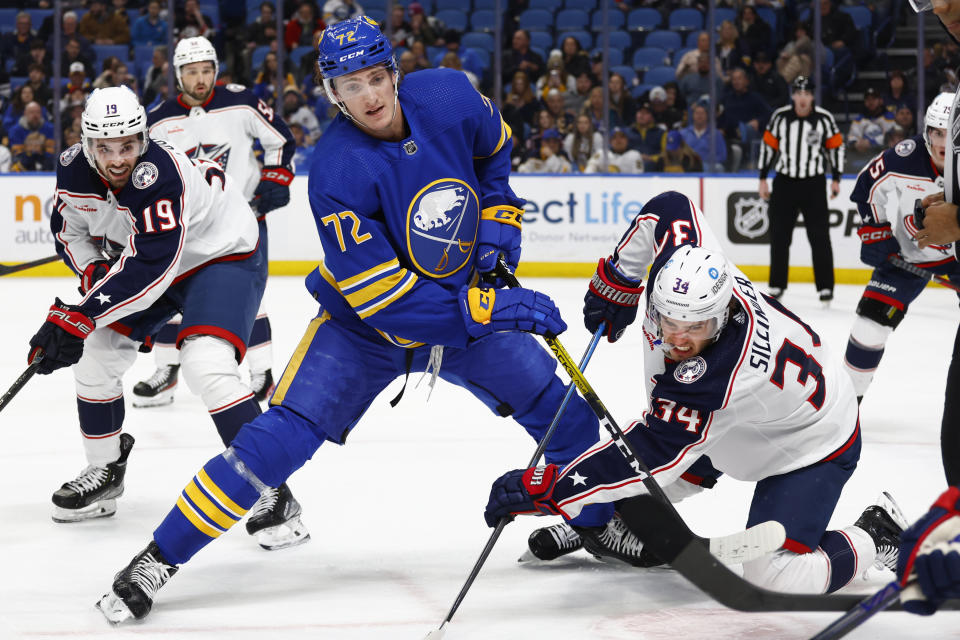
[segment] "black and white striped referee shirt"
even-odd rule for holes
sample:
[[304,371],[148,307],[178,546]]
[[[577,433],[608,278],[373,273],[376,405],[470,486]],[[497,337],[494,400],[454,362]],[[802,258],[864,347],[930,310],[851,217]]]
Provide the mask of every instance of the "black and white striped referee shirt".
[[844,151],[843,138],[831,113],[825,109],[815,106],[808,116],[801,118],[796,114],[793,103],[774,111],[764,132],[759,157],[760,179],[765,179],[772,167],[777,174],[793,178],[808,178],[826,174],[829,166],[833,180],[839,180],[844,167]]

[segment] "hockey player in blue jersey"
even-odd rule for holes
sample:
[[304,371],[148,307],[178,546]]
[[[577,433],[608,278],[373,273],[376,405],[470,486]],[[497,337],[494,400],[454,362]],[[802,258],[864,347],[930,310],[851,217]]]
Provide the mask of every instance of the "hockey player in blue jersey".
[[955,278],[960,277],[960,270],[952,243],[941,245],[922,243],[920,227],[914,219],[914,201],[943,191],[943,173],[948,120],[953,93],[940,93],[925,112],[923,134],[906,139],[874,158],[859,174],[851,199],[857,206],[862,222],[857,234],[861,237],[861,261],[875,267],[857,308],[846,351],[844,363],[853,381],[858,400],[864,396],[882,359],[886,341],[903,319],[910,305],[926,287],[926,280],[905,271],[887,261],[892,255],[935,273]]
[[[148,111],[148,130],[151,137],[165,140],[184,151],[191,159],[208,159],[218,163],[225,172],[234,178],[258,215],[261,233],[260,240],[266,251],[268,241],[265,214],[289,203],[289,189],[293,176],[291,162],[295,147],[293,137],[283,119],[242,85],[215,86],[219,65],[216,50],[205,37],[180,39],[175,48],[173,65],[181,92]],[[156,373],[133,388],[133,407],[148,407],[173,403],[178,377],[179,363],[175,346],[180,326],[175,320],[164,327],[156,337],[154,352],[157,364]],[[271,331],[266,311],[261,309],[251,335],[245,360],[250,370],[250,385],[260,401],[264,401],[273,389]],[[262,168],[254,155],[254,145],[258,140],[264,152]]]
[[81,301],[74,305],[56,300],[39,332],[31,339],[31,358],[42,353],[38,372],[45,374],[73,364],[79,420],[88,466],[53,495],[55,522],[72,522],[114,514],[117,497],[123,493],[123,477],[134,437],[121,432],[124,420],[123,375],[133,363],[141,346],[150,346],[153,334],[176,312],[184,315],[179,343],[184,376],[190,388],[202,398],[225,445],[231,441],[243,424],[261,412],[251,390],[239,381],[238,363],[243,357],[265,283],[266,265],[255,218],[242,194],[216,163],[191,160],[175,148],[147,137],[145,111],[131,90],[120,87],[95,90],[88,99],[81,119],[82,141],[60,154],[51,228],[59,255],[80,278]]
[[[147,547],[116,575],[112,588],[98,605],[110,621],[147,616],[156,591],[195,553],[230,527],[256,500],[261,486],[276,486],[305,463],[325,441],[342,444],[376,396],[394,379],[412,370],[426,370],[471,392],[496,415],[515,418],[535,439],[541,439],[562,401],[565,387],[555,373],[556,362],[530,333],[561,333],[566,327],[551,299],[538,291],[479,286],[479,275],[493,270],[499,253],[515,268],[520,254],[521,201],[509,187],[511,133],[494,104],[474,90],[465,75],[455,70],[424,70],[401,80],[390,44],[375,22],[363,17],[337,23],[324,31],[319,41],[318,72],[327,93],[341,110],[316,146],[307,190],[324,251],[323,263],[307,279],[307,287],[321,305],[277,385],[268,410],[245,426],[228,450],[209,461],[187,486]],[[563,464],[597,440],[598,422],[580,396],[574,396],[545,452],[547,460]],[[586,509],[578,522],[599,527],[609,518]]]

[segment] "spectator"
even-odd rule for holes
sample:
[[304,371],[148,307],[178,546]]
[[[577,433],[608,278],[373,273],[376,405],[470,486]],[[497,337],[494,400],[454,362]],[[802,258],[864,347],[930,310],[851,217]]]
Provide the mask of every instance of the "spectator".
[[33,132],[25,136],[22,150],[13,156],[10,170],[14,172],[27,172],[54,171],[54,157],[52,153],[44,150],[47,140],[42,133]]
[[820,49],[822,60],[825,54],[824,45],[812,41],[812,32],[809,23],[798,23],[794,29],[794,39],[787,43],[780,52],[776,64],[778,72],[789,85],[798,76],[811,77],[816,47]]
[[583,114],[577,118],[574,130],[566,136],[563,144],[567,155],[578,170],[582,172],[593,153],[603,146],[603,136],[595,130],[594,123],[589,115]]
[[[65,131],[71,128],[74,122],[79,122],[88,92],[81,89],[76,89],[64,97],[61,102],[61,109],[62,125]],[[71,145],[65,145],[65,149]]]
[[[616,127],[611,130],[610,147],[606,154],[607,166],[605,173],[639,174],[644,171],[644,161],[639,151],[628,148],[629,139],[625,130],[620,127]],[[603,150],[596,150],[586,165],[584,173],[596,173],[601,172],[603,164]]]
[[644,102],[638,108],[635,115],[635,120],[630,129],[633,140],[632,147],[639,151],[646,166],[653,166],[657,163],[664,148],[667,130],[664,126],[655,122],[650,103]]
[[524,29],[518,29],[513,33],[511,49],[504,52],[502,61],[504,82],[509,82],[517,70],[525,72],[533,84],[543,72],[544,62],[541,56],[530,49],[530,33]]
[[588,99],[591,90],[595,84],[592,74],[588,71],[584,71],[576,76],[575,84],[571,88],[564,96],[564,109],[569,112],[574,113],[579,113]]
[[[263,64],[255,79],[255,83],[251,90],[260,99],[269,106],[275,107],[276,100],[278,91],[276,86],[276,82],[278,73],[278,63],[276,53],[271,51],[266,54]],[[283,80],[285,86],[292,85],[297,85],[293,76],[286,68]]]
[[312,145],[320,135],[320,128],[318,119],[310,108],[306,106],[304,96],[296,86],[290,85],[284,89],[283,100],[283,118],[285,122],[298,124],[303,128],[307,143]]
[[[729,74],[736,67],[744,67],[744,57],[748,55],[746,48],[740,37],[736,27],[730,20],[723,20],[720,26],[717,47],[717,54],[723,74],[724,83],[729,81]],[[698,57],[698,73],[700,68]]]
[[347,19],[356,17],[364,14],[364,10],[362,6],[353,0],[328,0],[323,4],[322,11],[322,20],[328,26]]
[[260,3],[259,8],[260,12],[256,19],[247,26],[247,41],[246,48],[248,53],[259,46],[268,46],[277,38],[275,10],[274,5],[270,2],[265,1]]
[[689,147],[678,130],[672,130],[667,134],[664,152],[656,166],[656,171],[661,172],[681,173],[698,172],[704,170],[700,156]]
[[16,15],[15,22],[14,31],[3,35],[1,40],[2,44],[0,48],[0,58],[16,60],[21,57],[29,57],[30,53],[30,43],[37,38],[37,34],[32,27],[31,15],[23,10]]
[[86,76],[83,64],[79,62],[73,62],[69,68],[68,83],[65,88],[64,93],[68,95],[75,91],[79,90],[87,92],[91,90],[91,85]]
[[178,40],[191,37],[204,36],[209,40],[213,39],[214,25],[210,17],[202,13],[197,0],[185,0],[182,10],[176,12],[174,23],[174,33]]
[[679,110],[669,105],[667,92],[663,87],[657,86],[648,91],[647,100],[651,106],[651,111],[655,121],[669,130],[681,123],[683,116]]
[[[79,44],[79,48],[85,58],[92,60],[93,56],[92,43],[79,32],[79,20],[75,11],[66,11],[63,15],[61,30],[61,42],[65,48],[71,39],[76,39]],[[44,25],[38,33],[38,38],[46,42],[52,41],[53,35],[53,27],[52,18],[49,18],[44,21]]]
[[295,141],[296,146],[292,162],[298,173],[308,173],[313,149],[313,145],[307,142],[303,127],[296,122],[287,124]]
[[168,39],[168,32],[167,21],[161,18],[160,13],[161,8],[159,0],[150,0],[147,5],[147,13],[134,21],[131,32],[131,42],[133,46],[155,46],[166,44]]
[[[126,9],[127,0],[112,0],[112,11],[123,19],[129,28],[131,25],[131,21]],[[138,6],[136,10],[140,13],[139,5],[142,4],[142,0],[134,0]]]
[[[703,53],[709,56],[709,34],[705,31],[701,31],[698,36],[696,48],[688,51],[681,57],[676,69],[676,77],[678,80],[689,73],[696,73],[698,64],[699,54]],[[720,64],[719,58],[714,57],[717,76],[722,76],[723,70]]]
[[[709,70],[710,59],[708,55],[702,52],[698,54],[696,73],[688,74],[682,77],[678,82],[679,89],[687,104],[691,104],[698,101],[704,95],[709,95],[710,91],[710,75]],[[715,83],[716,95],[718,99],[722,95],[723,83],[721,76],[716,76]]]
[[886,132],[892,128],[895,124],[893,115],[884,106],[883,99],[877,90],[871,87],[865,91],[863,112],[854,116],[849,130],[848,139],[851,154],[864,162],[884,148],[883,139]]
[[34,63],[29,66],[28,79],[26,84],[32,87],[34,92],[34,100],[42,105],[45,110],[49,111],[52,109],[53,95],[53,91],[49,85],[43,65]]
[[786,105],[789,100],[789,91],[786,81],[773,68],[770,57],[766,51],[759,51],[754,57],[749,72],[750,87],[760,95],[772,110]]
[[8,147],[0,143],[0,173],[6,173],[11,171],[12,159],[12,155]]
[[164,45],[154,47],[151,65],[145,72],[142,85],[143,89],[143,103],[148,105],[152,103],[161,90],[161,86],[165,87],[167,84],[168,64],[168,48]]
[[121,61],[117,66],[113,79],[114,85],[112,86],[126,86],[139,96],[139,86],[136,77],[129,72],[129,65]]
[[753,5],[745,3],[741,9],[739,23],[743,52],[752,59],[757,53],[762,52],[768,53],[773,50],[772,42],[773,42],[771,26],[758,16],[756,9]]
[[915,118],[911,108],[905,104],[901,104],[897,109],[894,116],[894,120],[896,124],[906,136],[911,136],[916,133],[915,126]]
[[17,76],[25,76],[29,74],[29,67],[33,64],[39,64],[43,66],[45,74],[48,78],[53,75],[53,70],[48,51],[44,42],[36,38],[31,42],[28,55],[18,57],[11,71],[12,75]]
[[34,90],[30,85],[21,85],[15,92],[3,115],[2,128],[5,132],[9,132],[24,114],[24,109],[27,104],[35,101]]
[[861,53],[866,53],[860,51],[860,36],[850,15],[842,11],[835,10],[834,0],[820,0],[821,16],[821,36],[823,44],[834,50],[835,58],[839,58],[843,54],[848,52],[859,59]]
[[663,86],[666,93],[666,105],[667,109],[675,109],[680,115],[681,119],[685,125],[685,114],[687,107],[687,103],[685,99],[680,93],[677,81],[667,81]]
[[[64,131],[63,144],[63,149],[67,149],[75,144],[79,144],[81,141],[81,133],[79,129],[69,128]],[[77,120],[78,124],[79,126],[79,120]]]
[[391,44],[395,47],[402,46],[410,35],[411,27],[405,16],[405,9],[403,5],[399,4],[394,4],[390,19],[391,23]]
[[432,64],[427,57],[426,47],[423,42],[417,41],[411,45],[409,51],[415,56],[415,62],[416,70],[420,70],[432,68]]
[[554,118],[554,126],[563,136],[572,131],[574,124],[575,117],[564,109],[565,102],[561,93],[557,89],[552,89],[548,93],[543,103]]
[[416,63],[417,59],[415,55],[409,50],[407,50],[402,52],[399,58],[399,64],[401,72],[405,75],[407,75],[419,70]]
[[70,67],[75,63],[80,62],[83,66],[85,70],[85,74],[88,79],[92,79],[96,76],[92,62],[92,58],[84,53],[82,47],[82,43],[79,38],[71,38],[65,42],[64,55],[61,62],[61,74],[64,76],[68,75]]
[[93,80],[93,88],[104,88],[114,86],[114,74],[121,61],[115,56],[108,56],[103,60],[101,73]]
[[407,40],[408,47],[413,41],[421,41],[427,46],[432,46],[436,44],[439,38],[438,34],[427,18],[422,6],[418,2],[414,2],[409,5],[410,19],[410,31]]
[[[894,148],[907,137],[906,131],[898,125],[896,125],[888,131],[884,136],[884,144],[885,148]],[[901,107],[905,109],[907,107]]]
[[542,135],[542,143],[540,149],[540,156],[536,158],[531,158],[521,164],[518,170],[521,173],[568,173],[572,171],[571,163],[566,153],[561,147],[560,133],[554,129],[546,129]]
[[[730,143],[739,145],[742,150],[742,157],[749,157],[751,164],[754,157],[752,150],[756,146],[759,152],[759,140],[772,110],[758,93],[750,90],[747,74],[742,68],[736,68],[731,73],[731,81],[720,102],[722,113],[716,125],[723,130],[726,138]],[[739,166],[735,166],[730,169],[734,171],[739,170]]]
[[54,149],[54,130],[52,124],[45,120],[41,105],[34,101],[25,105],[23,114],[14,126],[9,129],[9,135],[11,152],[15,156],[23,150],[26,138],[30,133],[37,132],[43,135],[46,139],[45,148],[52,153]]
[[897,68],[889,72],[887,90],[883,97],[885,106],[889,109],[896,111],[902,106],[906,106],[912,109],[916,104],[916,96],[911,94],[906,78],[903,72]]
[[548,91],[555,88],[562,93],[566,93],[570,87],[575,86],[575,78],[567,73],[563,63],[563,53],[558,49],[553,49],[549,55],[546,65],[546,72],[537,80],[536,89],[539,96],[545,97]]
[[[708,101],[700,101],[691,108],[691,124],[680,131],[684,141],[701,159],[704,166],[708,166],[710,140],[709,135],[709,122]],[[724,171],[724,166],[727,161],[727,145],[721,130],[719,128],[714,131],[715,149],[715,164],[707,170],[719,172]]]
[[464,68],[458,55],[452,51],[448,51],[443,57],[439,66],[442,68],[448,68],[458,70],[465,74],[473,87],[479,91],[479,79],[476,74]]
[[531,127],[530,134],[524,143],[523,153],[521,154],[514,154],[514,165],[519,164],[521,155],[523,160],[533,157],[540,157],[540,149],[542,142],[542,136],[543,132],[554,128],[554,119],[551,113],[546,109],[542,109],[537,112],[534,125]]
[[581,74],[590,72],[590,61],[586,53],[583,49],[578,39],[572,36],[566,36],[562,42],[561,48],[564,67],[568,73],[575,78],[579,78]]
[[80,21],[78,27],[79,33],[96,45],[126,44],[130,42],[130,29],[126,19],[112,10],[107,10],[105,0],[90,0],[89,9]]
[[628,90],[624,78],[617,73],[611,73],[608,81],[609,101],[611,109],[616,113],[620,123],[628,123],[633,121],[636,108],[635,102]]
[[288,50],[298,47],[316,47],[319,35],[325,27],[324,22],[316,17],[313,3],[309,1],[303,1],[299,5],[295,14],[286,24],[284,40]]
[[[524,126],[533,124],[537,108],[537,101],[530,85],[529,80],[525,73],[519,71],[515,73],[504,101],[504,105],[501,111],[503,118],[520,142],[524,142]],[[521,144],[515,144],[515,150],[521,149]]]
[[[463,66],[478,75],[482,75],[482,63],[476,55],[469,49],[462,49],[460,44],[461,40],[461,34],[455,30],[447,30],[444,34],[444,45],[448,53],[449,51],[457,54]],[[414,43],[425,50],[426,42],[418,41]],[[434,61],[431,61],[427,64],[432,65]]]
[[[591,118],[593,129],[599,132],[603,132],[605,127],[603,106],[604,106],[603,90],[601,86],[596,86],[591,89],[588,101],[584,105],[581,114]],[[623,125],[614,109],[608,109],[609,127],[622,126]]]

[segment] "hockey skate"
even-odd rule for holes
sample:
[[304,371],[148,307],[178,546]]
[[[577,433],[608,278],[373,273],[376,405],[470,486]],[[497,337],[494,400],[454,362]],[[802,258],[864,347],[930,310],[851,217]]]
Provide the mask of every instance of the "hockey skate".
[[531,533],[528,539],[528,548],[518,560],[518,562],[525,562],[537,559],[545,561],[549,561],[583,548],[583,543],[579,534],[565,521],[557,524],[537,529]]
[[251,371],[250,380],[250,386],[258,402],[264,402],[269,398],[275,387],[271,368],[261,372],[255,372]]
[[819,298],[822,308],[827,309],[829,308],[833,299],[833,291],[830,289],[823,289],[818,292]]
[[103,596],[96,604],[110,623],[119,624],[130,618],[141,619],[150,613],[156,592],[177,572],[178,568],[166,561],[155,542],[151,541],[149,545],[142,551],[122,570],[115,575],[111,591]]
[[132,405],[137,408],[144,408],[161,406],[172,404],[174,400],[174,395],[178,381],[179,365],[160,366],[149,379],[137,383],[134,387]]
[[642,543],[633,533],[629,531],[619,514],[615,514],[613,518],[604,526],[596,527],[572,527],[581,537],[584,549],[600,560],[613,559],[638,567],[652,567],[664,564],[660,559],[643,549]]
[[135,441],[132,435],[124,433],[119,436],[120,444],[120,456],[116,461],[109,463],[105,467],[89,466],[84,469],[77,478],[64,484],[52,496],[54,507],[52,518],[55,522],[62,523],[74,522],[113,515],[116,511],[116,498],[123,494],[124,487],[123,483],[127,459]]
[[278,550],[302,544],[310,538],[309,532],[300,520],[301,506],[293,496],[287,485],[283,483],[278,488],[266,488],[251,510],[245,526],[249,535],[256,536],[261,547],[268,550]]
[[873,540],[877,549],[874,567],[878,569],[886,568],[895,572],[898,559],[901,534],[909,525],[899,507],[889,493],[883,491],[874,504],[865,509],[854,525],[866,532]]

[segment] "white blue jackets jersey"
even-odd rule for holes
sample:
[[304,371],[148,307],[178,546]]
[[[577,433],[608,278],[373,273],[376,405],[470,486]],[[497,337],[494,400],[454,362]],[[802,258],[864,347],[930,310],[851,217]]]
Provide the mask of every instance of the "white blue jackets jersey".
[[[858,412],[852,385],[839,360],[824,345],[816,331],[776,301],[760,293],[740,270],[733,267],[735,304],[727,324],[716,341],[697,356],[678,362],[667,359],[648,311],[642,327],[645,382],[649,405],[645,415],[625,431],[661,486],[673,483],[701,456],[707,455],[715,468],[737,479],[753,481],[792,471],[828,458],[849,443],[857,428]],[[697,207],[682,194],[667,191],[646,203],[619,245],[614,259],[617,268],[632,278],[642,278],[649,265],[651,283],[678,247],[688,244],[707,246],[713,237]],[[611,440],[597,444],[563,469],[554,496],[566,516],[573,517],[588,503],[608,502],[645,492],[641,480],[627,465]]]
[[440,68],[406,76],[399,88],[399,101],[410,135],[399,142],[380,141],[364,133],[340,113],[315,145],[308,189],[310,202],[324,251],[323,263],[307,280],[307,285],[326,311],[339,318],[361,320],[395,344],[408,347],[425,343],[463,347],[469,341],[458,305],[458,291],[475,277],[473,265],[481,209],[503,205],[524,206],[509,187],[511,132],[494,104],[475,90],[462,72]]
[[932,245],[924,249],[918,248],[916,236],[918,230],[913,214],[915,201],[931,194],[943,191],[943,176],[933,163],[922,137],[918,135],[904,140],[875,157],[859,173],[851,198],[857,205],[859,213],[864,223],[878,223],[889,222],[900,245],[900,253],[907,261],[925,266],[932,266],[954,261],[953,244],[941,245]]
[[255,217],[243,196],[218,165],[208,161],[192,161],[181,152],[162,141],[150,140],[146,151],[135,165],[128,183],[115,193],[85,159],[79,143],[64,151],[59,157],[55,203],[51,224],[57,251],[71,269],[80,274],[90,262],[108,259],[113,261],[109,273],[88,292],[78,306],[100,325],[106,325],[151,306],[170,285],[208,263],[252,253],[258,245],[259,231]]
[[263,164],[267,166],[277,165],[290,169],[296,143],[282,118],[244,86],[237,84],[229,84],[224,87],[216,86],[204,105],[191,107],[182,102],[180,97],[162,102],[148,113],[149,135],[154,138],[164,139],[183,151],[192,159],[207,159],[218,163],[240,186],[246,199],[250,200],[260,180],[260,167],[254,152],[253,141],[258,139],[264,151]]

